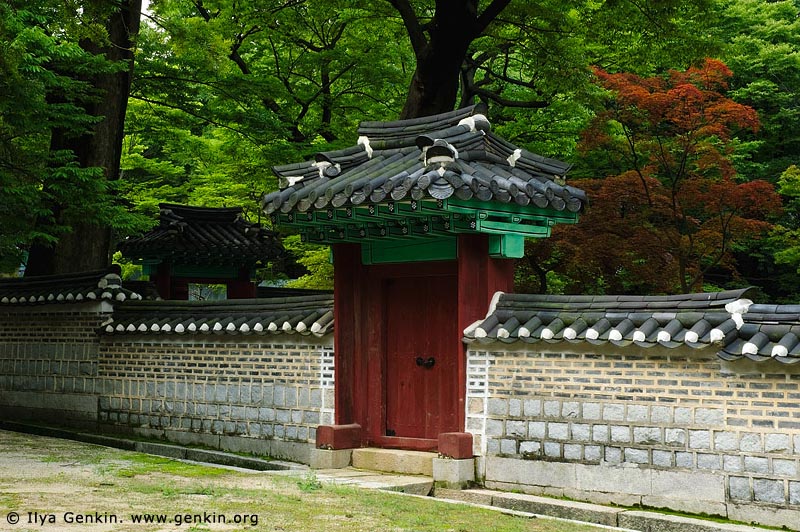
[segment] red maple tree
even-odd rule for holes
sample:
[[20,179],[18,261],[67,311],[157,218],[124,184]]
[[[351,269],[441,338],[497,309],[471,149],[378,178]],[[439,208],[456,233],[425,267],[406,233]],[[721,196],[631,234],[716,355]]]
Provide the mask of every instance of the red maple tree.
[[[731,158],[736,132],[743,129],[757,131],[759,124],[756,111],[725,96],[731,72],[720,60],[707,59],[702,66],[669,72],[668,76],[644,78],[629,73],[612,74],[600,69],[594,69],[599,84],[611,93],[605,108],[582,134],[579,150],[594,167],[606,168],[607,178],[582,180],[574,184],[587,190],[591,204],[577,226],[557,230],[549,246],[560,256],[559,268],[576,282],[578,290],[666,293],[701,290],[705,276],[710,270],[723,268],[736,275],[732,251],[739,241],[760,237],[770,226],[769,217],[780,212],[781,200],[771,184],[763,181],[746,181],[737,177]],[[529,258],[535,263],[540,249]]]

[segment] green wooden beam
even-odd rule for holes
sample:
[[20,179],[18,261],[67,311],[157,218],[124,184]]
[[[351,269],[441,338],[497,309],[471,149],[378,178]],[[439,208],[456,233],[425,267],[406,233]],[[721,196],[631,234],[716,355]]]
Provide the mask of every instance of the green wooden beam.
[[444,260],[455,260],[457,256],[457,238],[452,235],[449,236],[440,236],[427,238],[423,240],[418,240],[397,242],[385,241],[374,241],[362,243],[362,260],[363,264],[401,263]]

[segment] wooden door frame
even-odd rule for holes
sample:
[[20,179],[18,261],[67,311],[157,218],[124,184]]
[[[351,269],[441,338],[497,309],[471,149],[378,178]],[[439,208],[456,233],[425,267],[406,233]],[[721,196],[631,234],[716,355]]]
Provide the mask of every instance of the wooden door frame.
[[[379,381],[379,389],[370,388],[371,392],[369,396],[370,424],[365,431],[369,444],[381,447],[423,450],[436,450],[439,441],[434,438],[416,438],[392,436],[386,436],[388,375],[388,327],[392,326],[387,321],[388,296],[385,289],[387,281],[395,279],[449,277],[457,281],[457,261],[442,261],[440,262],[426,262],[398,265],[369,265],[367,273],[371,286],[378,288],[370,294],[371,307],[366,318],[376,326],[367,326],[369,336],[367,340],[371,345],[380,346],[380,352],[369,358],[367,371],[370,376],[370,382]],[[452,378],[457,379],[455,389],[460,398],[466,391],[460,377],[463,367],[463,352],[454,353],[458,370]],[[459,424],[458,431],[463,430],[463,418],[456,413]],[[460,342],[456,336],[452,342]],[[457,310],[457,300],[454,306]]]
[[[334,244],[334,264],[335,423],[340,425],[356,423],[362,426],[362,445],[425,450],[436,450],[437,440],[385,436],[386,412],[385,392],[386,388],[386,338],[383,324],[385,319],[382,283],[388,278],[456,275],[457,285],[456,317],[459,332],[476,320],[485,316],[492,296],[497,290],[510,291],[513,287],[513,260],[490,258],[488,250],[488,237],[484,235],[459,235],[457,260],[447,261],[374,265],[366,266],[361,263],[360,244]],[[456,374],[458,399],[458,432],[464,432],[466,404],[466,346],[456,338],[459,345]]]

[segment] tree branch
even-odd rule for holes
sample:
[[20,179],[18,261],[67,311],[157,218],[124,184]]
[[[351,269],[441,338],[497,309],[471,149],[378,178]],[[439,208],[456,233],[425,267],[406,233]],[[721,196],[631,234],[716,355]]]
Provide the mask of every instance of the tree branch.
[[156,100],[132,94],[130,98],[158,106],[181,111],[191,116],[200,120],[205,123],[229,130],[247,139],[257,145],[261,143],[262,141],[248,135],[242,131],[234,128],[224,123],[218,122],[186,108],[166,102]]
[[529,101],[514,100],[503,97],[496,93],[488,90],[476,87],[472,87],[474,94],[493,101],[505,107],[538,109],[549,107],[550,102],[543,100],[527,100]]
[[511,0],[494,0],[484,11],[478,18],[475,30],[475,37],[483,33],[483,32],[494,19],[507,7]]
[[413,8],[408,0],[389,0],[389,3],[398,11],[402,18],[408,34],[416,57],[419,58],[424,52],[428,44],[423,28]]

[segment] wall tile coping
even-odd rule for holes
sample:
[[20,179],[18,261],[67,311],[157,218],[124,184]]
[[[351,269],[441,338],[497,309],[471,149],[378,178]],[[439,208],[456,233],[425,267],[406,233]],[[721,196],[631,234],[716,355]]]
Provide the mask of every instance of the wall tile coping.
[[77,273],[14,279],[0,280],[0,306],[48,304],[57,303],[75,303],[108,300],[114,302],[121,302],[129,300],[142,300],[141,294],[123,287],[118,268]]
[[333,332],[333,299],[328,293],[311,295],[266,299],[247,299],[206,302],[190,301],[138,301],[115,305],[113,316],[101,325],[101,333],[108,334],[298,334],[322,337]]
[[683,345],[698,349],[715,346],[719,349],[718,356],[726,360],[748,358],[755,361],[774,360],[789,364],[800,361],[800,305],[773,305],[755,304],[745,297],[750,288],[711,293],[699,293],[668,296],[573,296],[496,293],[486,317],[464,329],[464,341],[468,343],[563,342],[601,344],[610,343],[623,347],[633,344],[646,349],[657,345],[673,348]]

